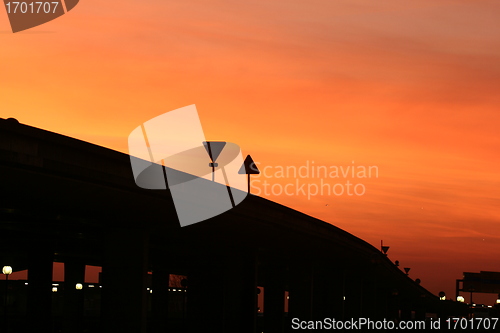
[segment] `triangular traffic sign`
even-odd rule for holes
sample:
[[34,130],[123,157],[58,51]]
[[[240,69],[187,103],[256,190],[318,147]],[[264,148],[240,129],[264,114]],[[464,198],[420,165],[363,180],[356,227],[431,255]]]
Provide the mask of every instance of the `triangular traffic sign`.
[[213,163],[214,162],[215,163],[226,144],[226,142],[218,141],[204,141],[203,144]]
[[238,173],[241,174],[260,174],[260,172],[257,166],[253,160],[250,155],[247,155],[243,164],[240,169]]

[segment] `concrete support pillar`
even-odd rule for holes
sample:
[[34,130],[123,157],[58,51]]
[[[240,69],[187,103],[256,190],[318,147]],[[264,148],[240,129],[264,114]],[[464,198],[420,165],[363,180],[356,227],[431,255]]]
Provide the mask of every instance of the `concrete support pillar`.
[[80,290],[76,290],[76,284],[79,283],[84,284],[85,274],[85,264],[81,262],[68,260],[64,264],[64,299],[63,322],[63,333],[81,333],[83,330],[84,304],[84,289]]
[[412,316],[412,303],[410,299],[405,297],[403,297],[399,305],[400,305],[400,319],[406,321],[413,319]]
[[363,284],[362,279],[359,273],[352,271],[345,271],[344,274],[344,317],[345,319],[356,318],[361,318],[364,305],[363,292]]
[[313,320],[322,320],[325,318],[332,318],[341,319],[342,313],[342,276],[338,276],[338,274],[333,268],[325,264],[319,264],[314,267],[313,276],[312,316]]
[[256,328],[257,306],[257,263],[255,254],[250,252],[244,252],[227,262],[224,283],[224,332],[231,333],[235,332],[244,333],[255,333]]
[[322,320],[331,313],[330,298],[330,287],[328,283],[327,273],[324,267],[320,267],[318,266],[313,267],[312,296],[312,316],[313,320]]
[[415,315],[415,320],[425,320],[426,314],[425,300],[424,297],[420,297],[422,298],[418,301],[417,302],[414,307]]
[[329,271],[327,276],[330,295],[331,313],[332,317],[338,319],[343,319],[345,315],[344,302],[344,273],[343,269],[335,265],[332,270]]
[[266,271],[264,273],[265,277],[264,292],[264,332],[271,332],[282,333],[284,329],[284,317],[285,293],[284,268],[280,267],[266,267]]
[[203,266],[198,266],[188,273],[187,301],[188,331],[192,333],[197,333],[206,331],[223,332],[224,322],[224,296],[223,292],[224,280],[224,274],[215,263],[213,267]]
[[298,318],[301,320],[312,320],[312,302],[313,278],[311,265],[307,263],[301,263],[296,262],[289,270],[289,275],[288,279],[289,283],[289,313],[287,323],[285,323],[285,328],[287,331],[291,331],[291,320],[294,318]]
[[169,273],[166,267],[158,266],[154,269],[152,277],[152,289],[152,333],[164,333],[168,331],[167,327],[168,323],[168,316],[169,294],[168,290],[169,288]]
[[31,253],[29,258],[28,271],[27,321],[30,332],[45,333],[52,332],[52,281],[53,259],[53,253],[50,249],[44,248],[41,244],[35,252]]
[[138,333],[146,333],[147,300],[146,295],[148,248],[148,238],[146,232],[135,230],[114,230],[107,235],[105,254],[105,261],[102,270],[102,310],[103,332]]
[[378,296],[377,289],[378,287],[376,277],[376,275],[373,271],[363,276],[361,281],[362,285],[362,301],[361,316],[364,318],[376,319],[379,312],[383,312],[383,307],[385,306],[381,301]]
[[391,308],[390,309],[391,304],[391,300],[390,291],[387,289],[382,287],[378,283],[375,295],[375,301],[372,303],[374,307],[374,318],[378,320],[390,318],[393,314]]
[[400,320],[400,301],[399,290],[396,288],[392,288],[394,289],[389,290],[387,295],[388,313],[387,319],[390,320]]

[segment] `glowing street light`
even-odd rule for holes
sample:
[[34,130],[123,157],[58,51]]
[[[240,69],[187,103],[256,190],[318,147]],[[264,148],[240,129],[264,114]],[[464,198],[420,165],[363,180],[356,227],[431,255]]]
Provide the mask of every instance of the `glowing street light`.
[[462,296],[457,296],[457,301],[462,303],[465,302],[465,298]]
[[77,291],[78,290],[82,290],[83,289],[83,285],[81,283],[77,283],[75,287]]
[[13,270],[11,266],[3,266],[2,271],[2,273],[6,276],[5,291],[4,313],[5,319],[4,317],[5,321],[4,327],[5,325],[5,330],[8,331],[8,302],[7,304],[8,296],[8,279],[10,274],[12,274]]

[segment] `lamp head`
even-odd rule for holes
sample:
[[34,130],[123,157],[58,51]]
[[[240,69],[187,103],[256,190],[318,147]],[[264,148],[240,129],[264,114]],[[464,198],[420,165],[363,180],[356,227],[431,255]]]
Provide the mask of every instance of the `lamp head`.
[[12,272],[13,271],[11,266],[3,266],[2,271],[2,273],[6,275],[10,275]]

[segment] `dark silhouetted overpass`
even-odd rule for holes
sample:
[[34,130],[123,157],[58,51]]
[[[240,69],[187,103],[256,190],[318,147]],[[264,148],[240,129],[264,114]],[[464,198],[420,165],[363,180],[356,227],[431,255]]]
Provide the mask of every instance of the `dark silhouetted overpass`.
[[[265,199],[250,195],[236,208],[209,220],[183,228],[179,226],[169,191],[140,189],[134,182],[128,155],[65,136],[20,124],[13,120],[0,119],[0,181],[2,192],[0,203],[0,265],[11,265],[15,271],[28,269],[25,307],[9,320],[11,332],[52,332],[54,324],[52,282],[53,262],[64,262],[65,286],[61,322],[62,332],[82,332],[85,320],[84,298],[71,286],[84,280],[85,265],[102,266],[102,288],[98,299],[100,306],[100,332],[226,332],[253,333],[257,330],[273,333],[290,330],[290,318],[297,317],[303,320],[320,320],[326,317],[341,319],[365,317],[395,319],[425,318],[426,312],[446,316],[462,310],[461,305],[454,302],[442,301],[407,276],[377,249],[353,235],[327,223]],[[168,308],[168,274],[187,275],[187,313],[182,325],[174,325],[169,321]],[[264,287],[264,314],[262,319],[257,312],[257,286]],[[148,272],[152,272],[152,295],[147,290]],[[288,313],[283,312],[288,301]],[[289,292],[289,301],[284,295]]]

